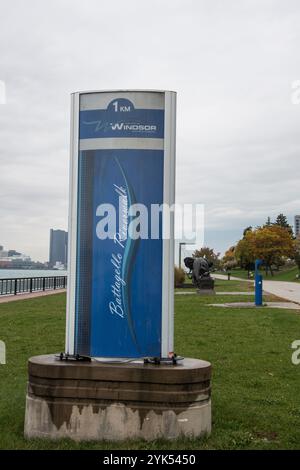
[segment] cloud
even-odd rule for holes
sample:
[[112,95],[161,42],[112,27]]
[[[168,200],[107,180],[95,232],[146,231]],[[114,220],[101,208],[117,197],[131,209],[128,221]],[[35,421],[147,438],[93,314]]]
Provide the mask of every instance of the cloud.
[[287,214],[291,220],[294,213],[299,211],[300,141],[299,136],[300,106],[291,105],[291,83],[300,77],[300,67],[298,58],[300,6],[296,0],[288,2],[248,0],[241,2],[174,0],[143,2],[136,0],[101,2],[93,0],[83,3],[77,0],[55,0],[44,2],[36,0],[2,2],[0,38],[0,79],[6,82],[7,104],[0,106],[0,244],[26,252],[36,259],[46,260],[48,256],[49,228],[67,228],[69,125],[69,94],[73,91],[89,89],[142,88],[173,89],[178,91],[177,157],[177,201],[205,203],[207,232],[218,250],[223,250],[224,233],[232,230],[233,239],[246,225],[259,223],[281,211]]

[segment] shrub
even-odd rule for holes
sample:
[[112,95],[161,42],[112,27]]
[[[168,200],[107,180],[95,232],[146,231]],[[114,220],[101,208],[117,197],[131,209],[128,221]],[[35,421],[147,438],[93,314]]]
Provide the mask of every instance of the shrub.
[[174,281],[175,287],[179,287],[180,286],[184,283],[185,279],[185,273],[183,269],[176,266],[175,265]]

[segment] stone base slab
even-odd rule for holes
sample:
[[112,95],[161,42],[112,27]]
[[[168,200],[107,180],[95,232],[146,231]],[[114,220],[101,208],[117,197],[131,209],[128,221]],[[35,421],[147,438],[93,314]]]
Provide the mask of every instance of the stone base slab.
[[214,289],[198,289],[196,293],[201,296],[210,296],[210,295],[212,296],[216,294]]
[[68,438],[76,440],[99,440],[120,441],[130,439],[139,439],[152,440],[160,438],[173,439],[181,437],[196,437],[211,431],[211,412],[210,389],[211,366],[208,362],[194,359],[185,359],[182,363],[175,365],[155,365],[138,362],[118,364],[96,362],[86,363],[67,361],[60,361],[51,356],[38,356],[29,359],[29,377],[25,419],[25,437],[30,438],[40,437],[53,439]]

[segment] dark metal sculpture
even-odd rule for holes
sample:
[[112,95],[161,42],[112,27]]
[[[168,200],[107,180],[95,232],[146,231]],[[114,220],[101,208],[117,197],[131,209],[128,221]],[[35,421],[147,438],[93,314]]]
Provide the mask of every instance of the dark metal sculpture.
[[214,293],[214,281],[210,275],[211,268],[212,270],[213,263],[202,257],[196,258],[188,257],[184,259],[185,266],[190,270],[189,275],[190,275],[194,285],[198,290],[199,293]]

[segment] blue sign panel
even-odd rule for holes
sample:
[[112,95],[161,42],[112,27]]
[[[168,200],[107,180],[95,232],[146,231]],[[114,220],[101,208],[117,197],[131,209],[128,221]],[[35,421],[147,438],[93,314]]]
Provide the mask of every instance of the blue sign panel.
[[[76,266],[75,286],[74,353],[98,357],[160,357],[162,348],[162,325],[163,243],[160,223],[159,236],[151,239],[150,226],[151,204],[161,205],[164,201],[164,107],[137,107],[131,100],[119,98],[111,100],[105,108],[83,106],[79,114],[79,141],[77,187]],[[148,210],[149,218],[147,237],[143,226],[143,235],[137,238],[130,235],[130,227],[138,215],[130,210],[135,204],[142,205]]]
[[[79,180],[78,235],[77,244],[78,255],[76,293],[76,352],[93,356],[126,357],[159,356],[161,347],[161,315],[162,257],[162,239],[134,239],[123,236],[133,218],[127,214],[129,206],[136,203],[143,204],[151,211],[151,203],[161,204],[163,199],[163,151],[151,150],[88,150],[80,153]],[[97,216],[97,208],[102,204],[112,204],[116,209],[116,232],[114,238],[99,239],[96,228],[103,220],[105,215]]]

